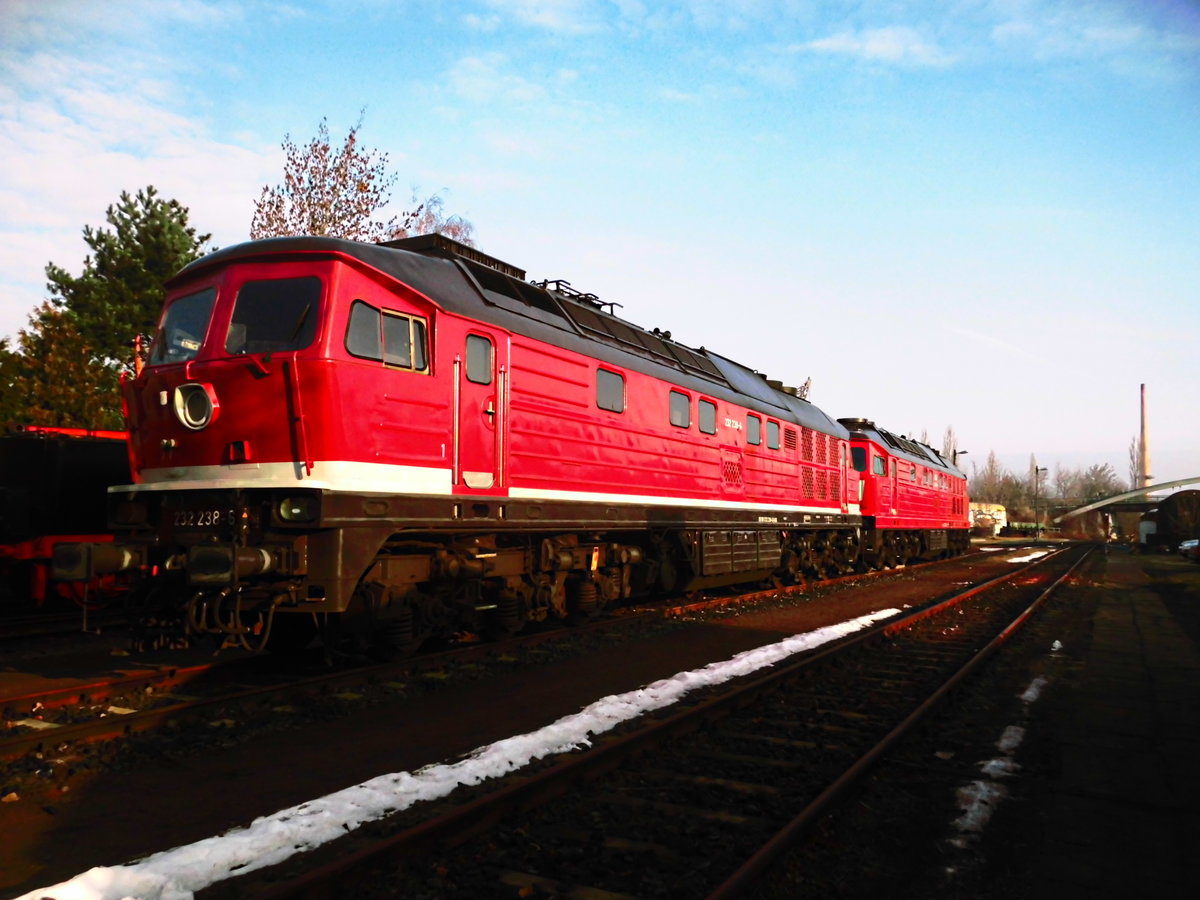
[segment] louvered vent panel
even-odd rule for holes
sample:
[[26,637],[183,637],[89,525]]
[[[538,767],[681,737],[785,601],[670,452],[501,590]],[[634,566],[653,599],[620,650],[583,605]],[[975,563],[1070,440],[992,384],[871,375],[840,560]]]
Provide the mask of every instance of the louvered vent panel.
[[812,461],[814,454],[814,432],[810,429],[804,428],[802,432],[802,456],[805,461]]
[[722,465],[722,473],[725,486],[730,487],[741,487],[743,483],[743,479],[742,466],[740,460],[723,460]]
[[819,470],[816,475],[816,498],[822,500],[828,499],[828,488],[827,473],[823,470]]
[[785,448],[789,451],[795,451],[797,446],[797,439],[796,430],[787,427],[784,432],[784,442]]
[[807,466],[802,469],[802,489],[803,495],[807,498],[814,498],[815,486],[814,472],[812,468]]

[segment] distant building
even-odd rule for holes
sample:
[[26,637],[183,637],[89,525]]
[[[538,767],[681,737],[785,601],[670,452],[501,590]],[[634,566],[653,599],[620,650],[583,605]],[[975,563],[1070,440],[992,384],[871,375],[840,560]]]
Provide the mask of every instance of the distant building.
[[1007,512],[1005,507],[999,504],[971,502],[969,507],[972,524],[972,531],[974,535],[993,537],[1008,525]]

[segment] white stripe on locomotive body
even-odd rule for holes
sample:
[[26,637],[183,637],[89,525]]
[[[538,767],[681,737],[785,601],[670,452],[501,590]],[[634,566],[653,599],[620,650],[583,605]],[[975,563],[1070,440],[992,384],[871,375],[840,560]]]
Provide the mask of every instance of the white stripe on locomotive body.
[[[257,463],[142,470],[143,483],[110,487],[108,493],[130,495],[145,492],[204,490],[209,489],[300,488],[347,493],[391,495],[453,496],[451,469],[342,461],[317,461],[310,476],[301,463]],[[510,487],[506,496],[511,499],[635,505],[662,507],[669,506],[762,512],[811,514],[842,514],[841,508],[695,498]],[[858,505],[850,505],[850,515],[859,515]]]
[[832,507],[799,506],[784,504],[756,503],[684,497],[670,497],[614,494],[598,492],[547,490],[511,487],[507,493],[511,499],[548,500],[657,506],[669,506],[676,505],[697,508],[707,508],[727,510],[743,510],[759,512],[825,514],[841,514],[840,508]]
[[306,474],[303,462],[285,462],[147,469],[141,470],[142,483],[108,488],[110,493],[135,493],[151,491],[256,488],[299,488],[370,494],[450,495],[452,491],[451,469],[443,468],[343,461],[319,461],[314,464],[313,474]]

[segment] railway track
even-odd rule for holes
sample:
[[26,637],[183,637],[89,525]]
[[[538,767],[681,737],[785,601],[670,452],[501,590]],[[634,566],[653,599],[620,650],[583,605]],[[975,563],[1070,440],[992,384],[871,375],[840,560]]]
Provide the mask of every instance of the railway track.
[[593,631],[626,626],[662,617],[660,612],[642,612],[586,623],[570,629],[551,630],[511,638],[501,642],[469,644],[393,662],[341,666],[309,675],[261,655],[181,667],[165,665],[0,699],[0,713],[7,728],[0,740],[0,762],[10,763],[26,756],[128,738],[167,727],[176,728],[192,722],[256,718],[265,711],[306,698],[351,696],[351,692],[377,690],[386,694],[393,686],[419,673],[504,655],[551,641],[584,636]]
[[[574,635],[584,635],[590,630],[620,627],[664,615],[676,616],[761,601],[781,595],[779,588],[756,592],[718,592],[684,602],[627,610],[615,618],[576,625],[573,629],[539,632],[483,644],[470,644],[384,664],[340,666],[335,670],[306,675],[293,669],[280,669],[266,657],[224,659],[187,666],[158,663],[141,670],[0,698],[0,717],[6,728],[0,740],[0,761],[9,762],[60,747],[76,747],[121,739],[197,720],[211,720],[215,714],[243,716],[304,697],[334,694],[403,680],[413,673],[504,654],[508,651]],[[889,570],[841,577],[782,590],[782,594],[881,577]],[[906,572],[941,564],[930,562],[906,566]],[[48,620],[48,616],[34,616],[30,623]]]
[[0,642],[7,644],[36,638],[95,633],[100,629],[129,626],[131,614],[123,609],[76,609],[76,610],[3,615],[0,619]]
[[568,897],[596,900],[642,897],[719,898],[745,895],[756,877],[957,684],[999,648],[1086,557],[1086,549],[1065,550],[928,607],[904,614],[819,652],[739,681],[734,688],[700,690],[681,703],[596,741],[591,749],[566,755],[494,788],[478,788],[425,810],[415,809],[345,837],[307,860],[230,880],[201,893],[204,900],[249,895],[268,897]]

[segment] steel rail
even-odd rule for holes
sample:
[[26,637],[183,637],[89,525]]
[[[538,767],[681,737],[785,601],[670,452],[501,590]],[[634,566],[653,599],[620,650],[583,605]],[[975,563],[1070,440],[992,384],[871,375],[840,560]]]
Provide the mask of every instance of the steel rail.
[[[820,660],[887,636],[932,614],[926,607],[889,620],[785,664],[778,664],[765,674],[746,676],[730,688],[627,734],[599,739],[591,750],[566,757],[535,774],[510,776],[510,783],[436,817],[384,838],[375,839],[367,846],[338,855],[336,859],[291,879],[255,888],[255,895],[263,900],[312,899],[338,896],[341,884],[356,868],[413,857],[433,849],[452,849],[485,832],[512,813],[530,809],[569,792],[573,786],[594,779],[621,766],[627,759],[699,728],[753,702]],[[1004,575],[958,593],[933,605],[934,610],[943,610],[1041,566],[1062,554],[1060,550]],[[826,805],[844,786],[833,793],[822,794]],[[888,737],[893,743],[910,725]],[[855,770],[860,772],[870,764],[868,760]],[[210,890],[220,893],[223,889],[219,884]],[[755,873],[766,861],[755,864]],[[938,693],[939,700],[949,688]]]
[[148,687],[176,687],[196,678],[213,669],[211,663],[187,667],[167,667],[152,669],[97,681],[87,681],[25,694],[0,696],[0,715],[7,719],[31,715],[42,709],[53,709],[87,702],[98,703],[113,696],[126,692],[144,690]]
[[[0,738],[0,761],[10,761],[53,745],[93,743],[125,738],[164,726],[202,717],[215,707],[258,702],[266,698],[295,698],[380,682],[451,664],[496,655],[558,639],[569,639],[593,631],[623,626],[659,616],[653,613],[640,613],[611,619],[595,620],[574,627],[518,636],[501,642],[473,644],[423,656],[325,673],[291,681],[239,689],[155,708],[52,727]],[[215,669],[211,666],[198,666],[187,669],[167,669],[160,678],[154,673],[66,687],[0,700],[5,710],[31,712],[39,701],[47,708],[70,705],[72,695],[77,699],[112,695],[116,690],[105,691],[105,687],[134,690],[150,685],[181,686]],[[263,659],[254,656],[238,663]]]
[[669,604],[665,610],[667,615],[679,616],[724,606],[803,594],[814,588],[826,588],[873,581],[889,576],[894,576],[952,563],[980,559],[984,554],[970,550],[965,553],[947,559],[929,560],[821,579],[807,580],[797,584],[779,586],[728,596],[701,590],[700,598],[681,603]]
[[5,615],[0,618],[0,643],[8,644],[35,638],[93,634],[98,627],[117,628],[129,625],[132,613],[128,610],[104,607],[85,611],[81,609],[47,612],[40,612]]
[[[504,642],[455,648],[448,651],[336,673],[319,675],[293,684],[290,696],[310,694],[322,688],[339,689],[373,679],[384,679],[466,658],[501,653],[510,648],[531,646],[543,641],[583,634],[592,629],[602,629],[663,615],[672,616],[720,607],[732,602],[750,602],[803,592],[813,586],[831,586],[945,562],[935,561],[893,570],[884,570],[757,592],[732,598],[721,597],[664,607],[635,607],[613,618],[582,623],[564,631],[556,630],[516,636]],[[189,718],[193,709],[197,718],[216,704],[245,702],[259,699],[273,691],[289,696],[288,690],[277,685],[267,688],[229,693],[219,697],[187,702],[0,738],[0,760],[7,761],[44,748],[48,744],[91,743],[124,738]],[[11,720],[32,715],[40,709],[53,709],[87,701],[97,703],[118,693],[154,687],[173,688],[194,680],[214,667],[206,665],[183,668],[169,667],[104,681],[91,681],[38,692],[0,698],[0,714]],[[1020,568],[1000,578],[1013,578],[1026,570]]]
[[[1023,610],[995,637],[975,654],[934,692],[781,829],[745,863],[707,896],[707,900],[723,900],[743,896],[778,858],[795,843],[799,836],[875,763],[949,694],[997,651],[1094,552],[1089,550]],[[967,593],[974,595],[987,587],[981,586]],[[885,626],[885,630],[894,629],[899,626]]]

